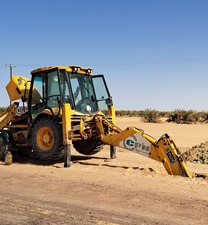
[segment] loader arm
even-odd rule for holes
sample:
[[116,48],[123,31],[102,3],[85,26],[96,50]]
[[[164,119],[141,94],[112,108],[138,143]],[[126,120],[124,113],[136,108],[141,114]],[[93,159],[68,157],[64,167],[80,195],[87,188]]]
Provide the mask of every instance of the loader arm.
[[184,159],[180,156],[180,152],[172,139],[166,134],[161,137],[158,141],[149,135],[144,133],[144,131],[135,127],[128,127],[124,130],[122,130],[106,119],[102,116],[98,115],[95,117],[95,121],[98,132],[99,132],[101,141],[108,145],[117,146],[142,155],[155,160],[162,162],[168,174],[173,175],[179,175],[188,177],[192,178],[192,175],[188,168]]
[[8,126],[11,121],[14,120],[16,108],[19,106],[15,103],[14,103],[8,107],[1,115],[0,113],[0,130]]

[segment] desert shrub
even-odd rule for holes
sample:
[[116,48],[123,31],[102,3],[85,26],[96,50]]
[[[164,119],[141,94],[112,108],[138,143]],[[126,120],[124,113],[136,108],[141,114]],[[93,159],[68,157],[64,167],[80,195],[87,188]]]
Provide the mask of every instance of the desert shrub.
[[117,110],[116,112],[116,116],[125,116],[126,115],[126,111],[124,110]]
[[167,122],[173,122],[179,124],[187,124],[196,123],[199,119],[198,115],[195,111],[191,110],[185,111],[187,110],[184,110],[178,109],[174,111],[167,114],[168,120],[167,118]]
[[0,114],[6,110],[6,107],[0,107]]
[[[198,122],[202,122],[203,118],[202,120],[202,115],[203,113],[202,112],[198,112],[194,111],[193,115],[192,115],[195,122],[195,123]],[[208,118],[208,117],[207,116],[207,118]]]
[[136,116],[141,116],[143,111],[131,110],[117,110],[116,112],[116,116],[127,116],[131,117]]
[[168,112],[164,111],[158,111],[158,112],[161,118],[162,117],[166,117]]
[[162,121],[160,119],[165,117],[167,118],[166,122],[173,122],[179,124],[183,124],[202,123],[208,123],[208,111],[196,112],[198,111],[191,110],[187,110],[175,109],[177,110],[171,112],[167,111],[160,111],[149,109],[145,109],[147,110],[117,110],[116,112],[116,116],[124,116],[135,117],[139,117],[145,122],[151,123],[149,122],[157,123]]
[[130,111],[130,115],[131,117],[138,116],[138,111],[134,110],[132,111]]
[[147,110],[144,110],[142,115],[141,116],[143,121],[149,123],[156,123],[160,122],[160,115],[159,111],[150,109],[145,109]]
[[208,112],[206,111],[201,112],[199,114],[199,119],[200,117],[199,122],[205,123],[208,123]]

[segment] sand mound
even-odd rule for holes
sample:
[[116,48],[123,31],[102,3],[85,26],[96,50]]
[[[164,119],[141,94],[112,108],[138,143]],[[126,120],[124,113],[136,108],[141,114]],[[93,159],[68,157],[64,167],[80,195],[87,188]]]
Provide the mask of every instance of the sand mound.
[[182,154],[182,155],[186,161],[195,162],[195,163],[208,164],[208,142],[203,142],[205,143],[202,143],[198,145],[194,146],[190,149]]

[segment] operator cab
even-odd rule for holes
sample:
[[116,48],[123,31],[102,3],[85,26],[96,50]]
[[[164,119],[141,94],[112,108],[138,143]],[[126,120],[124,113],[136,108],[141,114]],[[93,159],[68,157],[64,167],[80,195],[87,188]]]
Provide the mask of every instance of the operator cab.
[[95,113],[101,110],[104,111],[108,109],[108,105],[113,103],[108,99],[110,99],[110,95],[103,75],[96,75],[92,76],[92,69],[86,69],[79,67],[68,66],[70,67],[49,67],[38,69],[32,72],[31,89],[29,97],[29,105],[31,106],[30,110],[32,119],[36,117],[38,113],[47,108],[54,112],[53,108],[54,109],[59,109],[58,112],[60,112],[60,109],[63,103],[69,103],[72,109],[80,113],[86,114]]

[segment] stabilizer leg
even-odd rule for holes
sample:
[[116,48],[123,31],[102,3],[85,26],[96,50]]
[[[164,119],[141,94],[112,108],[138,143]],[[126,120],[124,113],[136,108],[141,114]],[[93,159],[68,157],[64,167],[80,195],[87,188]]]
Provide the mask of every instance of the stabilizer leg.
[[110,157],[111,159],[115,159],[116,157],[116,147],[111,145],[110,146]]
[[64,167],[70,167],[72,163],[71,162],[71,144],[67,144],[65,145],[64,146]]

